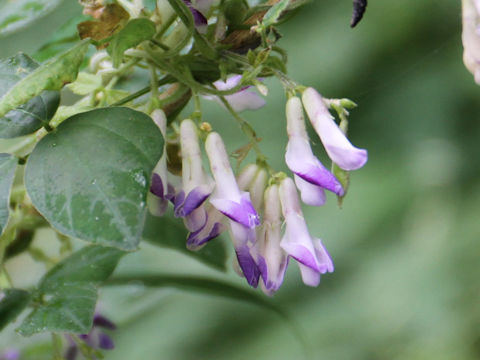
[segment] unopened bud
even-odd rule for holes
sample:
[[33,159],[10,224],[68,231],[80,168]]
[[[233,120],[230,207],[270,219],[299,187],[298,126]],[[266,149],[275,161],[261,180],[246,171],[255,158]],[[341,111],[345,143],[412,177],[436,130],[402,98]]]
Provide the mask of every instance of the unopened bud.
[[212,127],[210,123],[206,122],[202,122],[199,127],[201,131],[207,132],[207,133],[212,131]]
[[342,98],[344,99],[340,99],[340,104],[343,108],[348,109],[353,109],[357,107],[357,104],[351,100],[350,99]]
[[255,85],[257,89],[260,93],[261,95],[266,96],[268,95],[268,87],[263,84],[259,82],[256,82]]

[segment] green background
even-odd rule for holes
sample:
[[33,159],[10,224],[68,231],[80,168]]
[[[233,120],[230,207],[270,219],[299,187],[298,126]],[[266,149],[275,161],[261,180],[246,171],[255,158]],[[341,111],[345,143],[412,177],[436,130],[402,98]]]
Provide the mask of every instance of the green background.
[[[324,276],[318,289],[302,285],[296,264],[291,261],[284,285],[271,301],[287,309],[306,334],[314,359],[478,359],[480,355],[480,244],[480,149],[480,89],[462,64],[460,1],[408,0],[371,0],[363,20],[354,31],[349,28],[351,1],[315,0],[300,11],[298,15],[279,29],[284,36],[279,44],[289,51],[289,75],[301,84],[315,86],[325,97],[349,97],[360,106],[351,112],[350,135],[354,144],[369,149],[369,162],[364,168],[352,174],[352,186],[341,210],[332,195],[324,208],[304,208],[311,233],[322,238],[334,259],[336,272]],[[210,359],[299,359],[302,355],[301,345],[286,323],[274,314],[249,304],[173,290],[149,290],[133,285],[127,289],[103,289],[100,294],[100,309],[120,326],[114,334],[117,349],[106,353],[106,359]],[[123,259],[117,273],[145,272],[215,276],[246,286],[230,269],[226,274],[220,274],[184,256],[144,244],[142,250]],[[244,113],[263,140],[262,145],[276,169],[284,169],[283,159],[286,142],[284,111],[285,98],[280,84],[272,79],[266,106],[258,112]],[[67,0],[52,14],[19,33],[0,40],[0,56],[7,57],[20,49],[32,53],[55,28],[80,10],[74,1]],[[231,151],[244,144],[232,119],[218,105],[205,102],[207,119],[225,138]],[[12,258],[9,267],[20,287],[37,278],[40,266],[25,257]],[[10,327],[0,335],[0,348],[33,343],[42,337],[25,339],[13,334]],[[45,246],[54,241],[48,232],[41,232],[35,242]]]

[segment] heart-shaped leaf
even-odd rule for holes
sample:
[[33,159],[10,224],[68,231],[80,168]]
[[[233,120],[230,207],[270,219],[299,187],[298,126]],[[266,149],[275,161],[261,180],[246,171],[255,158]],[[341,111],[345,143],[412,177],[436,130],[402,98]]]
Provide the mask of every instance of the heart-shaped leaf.
[[97,296],[97,287],[99,283],[107,279],[112,273],[120,259],[125,253],[117,249],[98,246],[88,246],[79,250],[58,264],[46,274],[40,283],[35,295],[39,304],[26,318],[18,330],[22,335],[26,336],[45,331],[83,333],[89,333],[92,324]]
[[146,197],[149,190],[151,174],[163,152],[163,139],[161,133],[150,117],[143,113],[128,108],[112,107],[93,110],[75,115],[66,120],[53,132],[44,137],[37,145],[30,156],[26,167],[25,180],[27,191],[34,205],[53,227],[66,235],[101,244],[120,248],[124,250],[132,250],[136,248],[141,237],[146,213]]

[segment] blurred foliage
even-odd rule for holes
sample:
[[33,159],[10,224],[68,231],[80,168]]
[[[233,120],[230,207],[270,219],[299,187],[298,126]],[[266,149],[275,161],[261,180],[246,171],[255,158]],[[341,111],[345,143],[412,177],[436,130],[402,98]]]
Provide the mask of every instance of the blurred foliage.
[[[300,83],[314,86],[326,97],[349,97],[360,106],[351,112],[349,131],[355,145],[369,149],[369,162],[365,168],[352,174],[350,190],[341,210],[332,196],[325,208],[305,208],[312,234],[322,237],[336,264],[335,273],[324,276],[318,289],[303,286],[294,263],[290,265],[285,284],[272,301],[290,312],[307,334],[314,359],[438,359],[478,359],[480,355],[480,310],[479,306],[480,236],[480,159],[478,147],[480,136],[480,90],[462,64],[460,1],[371,0],[363,21],[353,30],[349,28],[352,1],[316,0],[298,12],[297,16],[280,28],[284,36],[280,43],[290,54],[289,75]],[[106,359],[267,359],[297,359],[302,357],[301,346],[286,324],[272,313],[244,303],[170,290],[152,290],[134,284],[126,289],[104,288],[100,294],[102,311],[121,326],[115,335],[116,349],[106,354]],[[118,270],[118,274],[153,273],[208,275],[245,286],[234,273],[220,274],[181,255],[144,244],[142,251],[125,257]],[[247,114],[275,168],[284,169],[283,156],[286,143],[284,112],[285,101],[280,84],[272,80],[267,106],[258,112]],[[37,36],[50,34],[69,17],[78,14],[77,4],[64,2],[54,13],[22,32],[0,40],[1,56],[10,56],[21,49],[32,54],[42,43]],[[231,141],[231,150],[243,145],[236,126],[218,105],[204,103],[208,121]],[[31,343],[40,338],[25,339],[2,332],[0,348]],[[23,256],[9,261],[12,274],[38,267]],[[40,234],[34,241],[48,243],[49,234]],[[13,281],[25,282],[25,275]]]

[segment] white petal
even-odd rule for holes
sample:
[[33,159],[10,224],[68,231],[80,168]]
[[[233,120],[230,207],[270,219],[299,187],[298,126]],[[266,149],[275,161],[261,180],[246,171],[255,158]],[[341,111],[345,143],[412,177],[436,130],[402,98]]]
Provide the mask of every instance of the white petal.
[[312,240],[302,213],[296,189],[292,179],[286,178],[280,183],[280,199],[282,210],[286,223],[286,231],[280,245],[287,253],[298,261],[308,266],[314,270],[319,272],[319,266]]
[[239,189],[243,191],[247,191],[256,174],[258,170],[258,165],[254,164],[249,164],[241,170],[241,171],[237,177],[237,183],[239,187]]
[[213,182],[206,174],[203,168],[202,161],[202,156],[196,126],[191,119],[183,120],[180,126],[180,137],[182,157],[182,173],[183,189],[187,195],[192,189],[201,185],[206,185],[213,189]]
[[205,147],[210,164],[211,170],[216,183],[215,196],[219,198],[226,199],[240,203],[241,199],[241,194],[235,179],[223,141],[218,133],[212,132],[207,136]]
[[231,106],[236,112],[240,112],[246,110],[256,110],[264,106],[266,102],[262,97],[255,92],[248,89],[244,89],[234,94],[225,96],[225,98]]
[[335,122],[324,103],[320,94],[314,88],[308,88],[304,91],[302,99],[309,118],[312,124],[320,138],[331,160],[341,168],[348,171],[354,170],[360,168],[368,161],[367,150],[357,148],[353,146]]
[[323,188],[317,185],[312,184],[304,180],[300,177],[298,175],[294,175],[295,183],[298,189],[300,190],[303,203],[313,206],[321,206],[325,204],[326,200],[326,196],[325,192]]
[[[263,226],[257,237],[257,247],[259,250],[259,267],[262,273],[263,283],[262,289],[267,295],[271,295],[279,289],[283,281],[288,262],[288,257],[284,250],[280,247],[282,219],[281,214],[281,208],[279,196],[279,190],[277,185],[272,185],[265,190],[265,218]],[[260,263],[264,260],[264,264]]]

